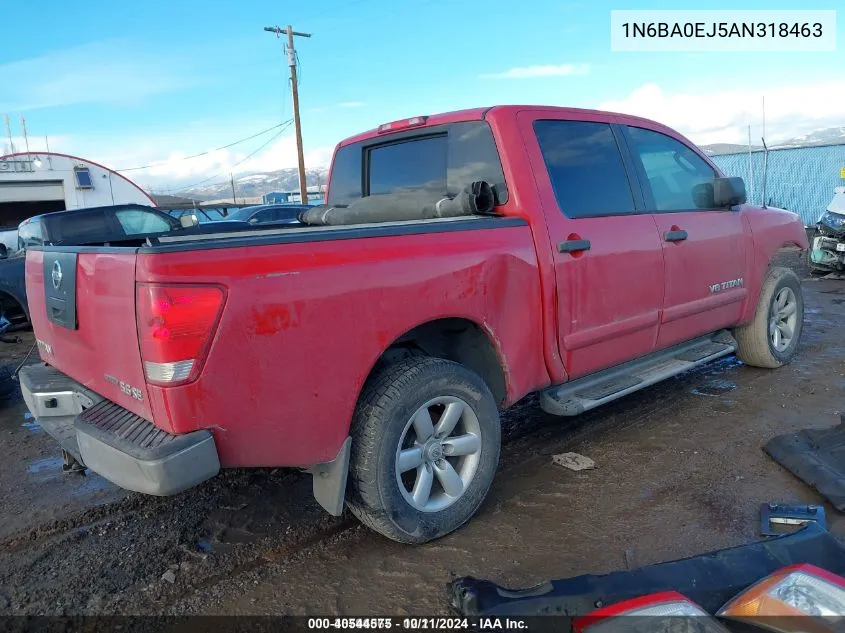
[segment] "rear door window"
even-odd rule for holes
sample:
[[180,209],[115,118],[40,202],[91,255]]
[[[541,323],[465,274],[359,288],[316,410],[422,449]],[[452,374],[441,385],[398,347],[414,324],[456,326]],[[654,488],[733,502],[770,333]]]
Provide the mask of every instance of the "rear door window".
[[632,191],[619,146],[610,124],[598,122],[555,120],[539,120],[534,123],[535,132],[560,210],[568,217],[576,218],[636,213]]
[[253,215],[250,219],[250,223],[265,223],[274,221],[276,219],[277,211],[274,209],[264,209]]
[[714,205],[707,189],[702,189],[700,185],[712,182],[716,176],[715,171],[698,154],[685,144],[667,135],[648,129],[633,127],[627,127],[632,152],[642,171],[651,195],[650,205],[653,210],[666,212],[714,208]]

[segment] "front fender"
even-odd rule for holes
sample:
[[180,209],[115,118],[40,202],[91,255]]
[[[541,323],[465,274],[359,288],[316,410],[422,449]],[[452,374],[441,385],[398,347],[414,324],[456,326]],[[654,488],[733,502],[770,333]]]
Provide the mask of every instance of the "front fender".
[[778,257],[785,253],[794,252],[799,255],[810,247],[805,227],[799,215],[789,211],[772,207],[764,208],[744,206],[741,211],[752,238],[751,256],[748,262],[749,270],[747,276],[749,293],[741,317],[741,323],[745,324],[753,320],[763,282],[770,266],[777,264]]

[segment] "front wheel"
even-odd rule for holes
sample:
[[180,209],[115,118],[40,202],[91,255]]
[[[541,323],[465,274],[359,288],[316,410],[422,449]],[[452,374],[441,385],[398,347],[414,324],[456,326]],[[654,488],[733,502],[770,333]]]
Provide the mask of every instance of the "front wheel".
[[460,364],[437,358],[413,357],[382,368],[365,385],[354,416],[352,428],[352,446],[347,503],[354,515],[370,528],[392,539],[407,543],[424,543],[454,531],[473,516],[486,496],[497,468],[500,448],[500,424],[497,406],[491,392],[478,375]]
[[750,324],[738,328],[733,332],[738,344],[737,356],[748,365],[766,368],[776,368],[790,362],[797,351],[799,340],[803,327],[804,307],[800,281],[795,273],[791,269],[780,267],[773,267],[769,271],[762,286],[754,319]]

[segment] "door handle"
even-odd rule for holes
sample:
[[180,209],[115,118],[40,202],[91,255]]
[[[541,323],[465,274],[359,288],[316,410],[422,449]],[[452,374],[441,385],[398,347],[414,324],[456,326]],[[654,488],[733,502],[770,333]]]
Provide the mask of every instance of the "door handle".
[[675,242],[682,241],[687,239],[688,235],[687,231],[683,230],[672,230],[664,233],[664,240],[668,242]]
[[589,240],[581,239],[569,240],[558,243],[558,251],[561,253],[571,253],[590,250],[591,244]]

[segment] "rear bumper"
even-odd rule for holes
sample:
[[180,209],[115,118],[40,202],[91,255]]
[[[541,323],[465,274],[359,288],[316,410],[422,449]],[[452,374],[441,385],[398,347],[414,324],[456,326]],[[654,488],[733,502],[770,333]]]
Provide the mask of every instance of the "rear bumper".
[[61,446],[89,468],[121,487],[142,493],[160,496],[172,495],[192,487],[219,473],[220,465],[213,437],[206,429],[182,435],[170,434],[131,412],[87,389],[53,368],[43,364],[24,367],[19,374],[22,393],[29,410],[48,434],[55,438]]

